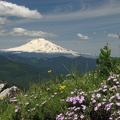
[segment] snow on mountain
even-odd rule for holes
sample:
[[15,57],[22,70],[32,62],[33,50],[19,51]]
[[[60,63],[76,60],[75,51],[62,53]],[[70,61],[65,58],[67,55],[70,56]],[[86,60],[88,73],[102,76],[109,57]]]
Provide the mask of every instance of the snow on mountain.
[[37,38],[39,39],[34,39],[27,43],[21,46],[7,49],[2,49],[2,51],[7,52],[11,52],[20,53],[25,52],[34,53],[38,53],[53,54],[70,54],[74,56],[78,56],[80,55],[76,52],[72,50],[68,49],[66,49],[55,44],[49,41],[42,38]]

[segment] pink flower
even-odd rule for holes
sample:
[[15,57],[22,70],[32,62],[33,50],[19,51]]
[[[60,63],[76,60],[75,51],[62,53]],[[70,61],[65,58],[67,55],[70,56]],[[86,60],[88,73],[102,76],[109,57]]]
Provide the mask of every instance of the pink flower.
[[84,117],[84,115],[81,115],[80,118],[83,119]]
[[116,103],[117,106],[120,106],[120,103]]

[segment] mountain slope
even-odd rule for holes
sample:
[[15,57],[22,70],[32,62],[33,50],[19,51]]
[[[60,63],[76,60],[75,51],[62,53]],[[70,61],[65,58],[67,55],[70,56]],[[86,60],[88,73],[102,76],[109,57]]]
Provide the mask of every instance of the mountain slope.
[[54,44],[51,42],[42,38],[38,38],[40,39],[34,39],[27,43],[21,46],[7,49],[3,49],[2,51],[7,52],[22,53],[25,52],[25,53],[29,52],[27,53],[34,53],[49,54],[61,54],[61,56],[64,54],[73,55],[71,56],[76,56],[76,57],[80,55],[76,52],[72,50],[68,49],[66,49],[55,44]]
[[[45,77],[47,72],[46,72],[47,70],[41,68],[41,69],[36,68],[30,65],[29,65],[22,63],[15,62],[7,59],[3,56],[0,56],[0,80],[5,81],[6,81],[11,84],[19,86],[21,88],[27,88],[29,87],[29,83],[38,82],[38,79],[39,81],[41,76],[41,78]],[[40,74],[40,78],[39,76]]]

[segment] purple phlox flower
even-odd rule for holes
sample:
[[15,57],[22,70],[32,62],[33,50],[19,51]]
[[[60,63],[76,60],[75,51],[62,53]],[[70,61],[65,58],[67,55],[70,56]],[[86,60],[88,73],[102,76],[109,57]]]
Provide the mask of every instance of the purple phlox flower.
[[104,98],[103,101],[106,101],[106,98]]
[[120,84],[118,80],[116,83],[118,86]]
[[113,76],[109,76],[107,80],[109,81],[110,80],[116,78]]
[[102,90],[102,88],[100,88],[96,91],[98,92]]
[[31,111],[34,111],[35,109],[36,108],[32,108]]
[[77,99],[77,97],[73,97],[72,102],[74,104],[78,103],[77,102],[78,97]]
[[76,113],[74,116],[74,120],[78,120],[78,117]]
[[26,102],[25,105],[29,105],[29,102]]
[[69,109],[74,110],[76,109],[76,106],[74,106]]
[[17,101],[16,97],[12,97],[14,98],[10,98],[10,102],[16,103],[18,100]]
[[95,98],[93,101],[92,99],[92,103],[96,103],[96,102]]
[[87,109],[86,108],[86,106],[85,105],[81,105],[83,110]]
[[73,110],[75,111],[80,110],[80,107],[78,107]]
[[47,90],[50,90],[50,88],[47,88]]
[[109,88],[109,91],[112,91],[117,90],[117,86],[115,84],[113,87]]
[[84,115],[80,115],[80,118],[83,119],[84,117]]
[[97,105],[94,109],[94,111],[97,111],[99,107]]
[[98,98],[102,97],[100,96],[102,95],[98,93],[96,96]]
[[101,102],[100,104],[99,102],[97,106],[100,107],[101,106]]
[[109,103],[111,104],[107,104],[104,109],[105,110],[107,111],[110,110],[110,109],[114,103]]
[[83,103],[84,99],[85,100],[84,96],[81,96],[78,102],[81,103]]
[[73,115],[75,113],[73,112],[69,112],[68,115],[69,117]]
[[103,105],[107,102],[102,102],[102,106]]
[[106,92],[107,90],[108,89],[103,89],[103,92]]
[[64,120],[64,117],[62,113],[60,114],[56,117],[56,120]]
[[73,98],[72,100],[72,97],[67,97],[66,101],[68,102],[72,102]]
[[107,85],[103,85],[104,90],[106,87],[107,89]]
[[92,94],[92,98],[96,97],[95,96],[95,94]]
[[112,80],[115,82],[118,80],[116,78]]
[[73,90],[72,92],[71,90],[71,94],[74,94]]
[[120,103],[116,103],[117,106],[120,106]]
[[19,110],[18,106],[15,106],[15,113],[19,112]]
[[120,93],[116,93],[116,96],[119,101],[120,99]]
[[115,98],[115,96],[111,96],[109,100],[110,102],[114,99],[112,98]]
[[113,120],[113,117],[111,116],[110,115],[109,120]]

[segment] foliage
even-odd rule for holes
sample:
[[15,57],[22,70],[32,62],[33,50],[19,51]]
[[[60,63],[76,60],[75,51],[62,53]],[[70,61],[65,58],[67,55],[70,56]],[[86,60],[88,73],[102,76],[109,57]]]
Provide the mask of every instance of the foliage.
[[[120,76],[119,72],[120,68],[120,58],[117,58],[114,62],[114,59],[110,57],[111,50],[109,49],[107,45],[101,50],[100,58],[97,62],[100,70],[100,75],[98,71],[91,71],[82,75],[78,74],[76,74],[73,72],[60,77],[51,78],[51,80],[42,84],[32,84],[29,89],[28,91],[22,92],[14,97],[10,98],[1,99],[0,102],[0,120],[67,120],[119,120],[120,118]],[[48,70],[48,75],[52,75],[52,71]],[[111,75],[109,75],[111,71],[112,71]]]
[[87,73],[82,76],[76,76],[75,80],[73,77],[65,75],[67,76],[60,79],[63,79],[59,81],[57,77],[56,76],[56,80],[52,80],[44,84],[33,84],[28,91],[20,93],[20,94],[15,97],[8,99],[4,99],[0,101],[1,110],[0,115],[0,119],[9,120],[63,120],[67,119],[74,120],[107,120],[109,119],[114,120],[120,117],[119,110],[120,102],[119,104],[120,96],[120,76],[118,75],[113,75],[108,77],[108,79],[101,79],[101,78],[97,72],[98,71],[92,71],[88,73]]
[[116,70],[115,66],[116,68],[116,61],[118,60],[110,57],[111,53],[111,51],[108,46],[108,44],[106,44],[101,50],[100,48],[100,52],[99,57],[96,62],[97,64],[98,69],[100,70],[100,74],[103,75],[108,75],[106,76],[110,75],[110,73],[115,71]]

